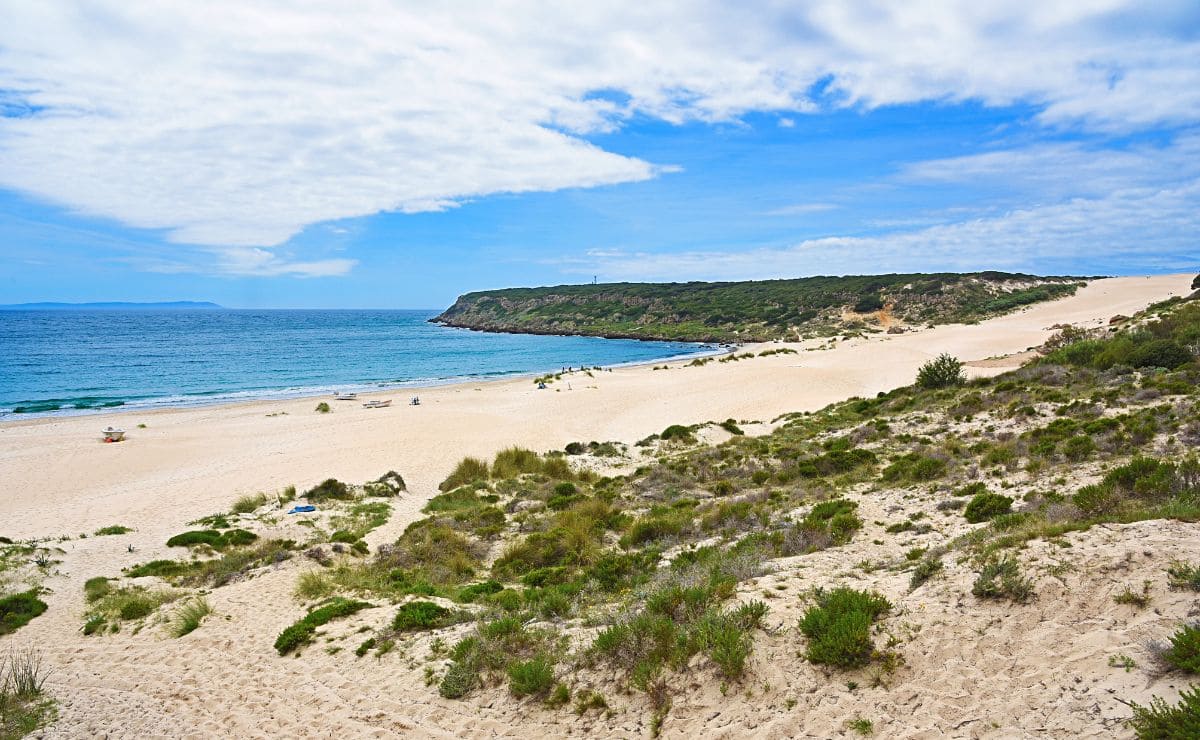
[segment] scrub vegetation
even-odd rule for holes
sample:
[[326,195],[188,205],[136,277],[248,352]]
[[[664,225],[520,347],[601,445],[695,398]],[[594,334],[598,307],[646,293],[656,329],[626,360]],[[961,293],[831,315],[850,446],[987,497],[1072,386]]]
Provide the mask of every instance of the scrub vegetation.
[[800,336],[825,336],[899,322],[914,324],[968,322],[1008,312],[1019,307],[1072,294],[1079,284],[1079,278],[1045,277],[997,272],[826,277],[722,283],[627,283],[503,289],[465,294],[433,321],[449,325],[483,330],[525,333],[568,334],[707,342],[795,339]]

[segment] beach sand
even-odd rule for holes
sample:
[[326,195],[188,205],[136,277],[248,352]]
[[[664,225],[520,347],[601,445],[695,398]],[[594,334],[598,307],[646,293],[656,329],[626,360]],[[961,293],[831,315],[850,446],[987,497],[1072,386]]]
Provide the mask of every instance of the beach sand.
[[[209,596],[218,616],[182,640],[120,634],[98,639],[81,637],[83,580],[154,558],[174,556],[162,543],[196,517],[226,510],[241,494],[309,486],[328,477],[359,483],[395,469],[407,480],[410,492],[395,502],[391,521],[368,538],[372,546],[396,538],[463,455],[487,456],[514,443],[541,451],[594,440],[631,443],[671,425],[731,419],[769,421],[786,412],[814,410],[850,396],[866,396],[911,383],[920,364],[944,351],[968,361],[971,374],[993,374],[1020,364],[1024,352],[1048,339],[1057,323],[1096,327],[1189,289],[1191,274],[1096,280],[1073,296],[979,323],[837,341],[829,350],[813,342],[793,346],[799,353],[660,370],[644,366],[568,375],[541,391],[528,378],[373,394],[396,402],[390,409],[363,409],[360,403],[330,401],[333,413],[316,414],[312,398],[221,406],[0,422],[0,534],[14,539],[76,535],[117,523],[135,528],[129,535],[64,541],[56,573],[45,580],[51,610],[14,635],[0,638],[0,650],[31,642],[45,651],[54,672],[46,688],[60,701],[60,718],[47,733],[53,737],[237,736],[536,736],[590,731],[630,737],[646,730],[632,717],[595,727],[568,712],[553,722],[510,698],[487,705],[441,700],[404,661],[353,660],[312,649],[301,660],[278,658],[269,644],[303,610],[290,596],[299,564],[218,590]],[[925,605],[949,630],[923,637],[910,693],[894,702],[888,736],[939,735],[951,727],[958,736],[1038,734],[1017,720],[1032,705],[1060,702],[1086,678],[1093,689],[1092,659],[1142,632],[1154,615],[1129,620],[1112,610],[1111,595],[1073,594],[1076,601],[1096,600],[1096,626],[1048,607],[1022,616],[1009,650],[972,654],[951,638],[970,639],[967,622],[954,622],[961,584],[947,583]],[[833,721],[782,720],[767,708],[782,706],[783,695],[765,688],[762,704],[741,696],[731,705],[710,686],[672,714],[667,735],[740,736],[827,736],[845,729]],[[1110,560],[1126,550],[1170,549],[1187,525],[1146,523],[1075,535],[1082,550]],[[800,699],[800,708],[843,718],[854,699],[814,690]],[[794,686],[796,677],[774,676],[769,645],[754,661],[771,684]],[[98,432],[109,424],[129,430],[128,441],[104,445]],[[1077,715],[1065,710],[1046,731],[1070,732]],[[1068,644],[1056,645],[1056,619],[1078,632]],[[970,683],[994,679],[994,691],[976,696]],[[979,716],[964,726],[951,721],[957,712]],[[1126,557],[1127,581],[1141,573]],[[1086,715],[1088,697],[1080,695],[1078,712]],[[419,392],[421,406],[406,405]]]

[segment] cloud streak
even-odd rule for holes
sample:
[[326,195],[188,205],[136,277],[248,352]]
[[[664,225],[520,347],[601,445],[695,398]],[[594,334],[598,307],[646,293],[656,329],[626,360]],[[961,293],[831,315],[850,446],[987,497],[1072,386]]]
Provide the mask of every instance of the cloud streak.
[[1089,272],[1195,270],[1200,258],[1196,235],[1200,233],[1200,183],[1199,179],[1175,189],[1144,188],[1120,191],[1095,199],[1074,198],[1058,204],[1014,210],[998,216],[863,237],[829,237],[806,240],[787,247],[728,251],[699,251],[675,253],[596,251],[557,263],[567,274],[598,274],[610,281],[750,280],[825,274],[856,274],[869,264],[871,272],[1006,270],[1078,274],[1081,268]]
[[[1043,124],[1122,132],[1200,120],[1200,47],[1194,3],[1073,2],[977,2],[933,9],[911,4],[827,2],[744,5],[712,2],[688,4],[685,17],[670,3],[405,3],[374,0],[359,3],[243,1],[129,3],[112,0],[42,3],[0,0],[5,23],[0,31],[0,185],[138,228],[161,230],[169,241],[240,249],[215,252],[217,269],[233,275],[341,274],[352,266],[348,260],[289,262],[262,248],[280,245],[313,223],[390,211],[409,213],[443,210],[484,195],[599,186],[653,179],[672,163],[650,163],[592,145],[586,135],[619,128],[638,115],[670,122],[726,121],[756,110],[801,115],[844,106],[872,107],[909,102],[978,100],[990,105],[1033,103]],[[937,178],[934,165],[913,169],[913,177]]]

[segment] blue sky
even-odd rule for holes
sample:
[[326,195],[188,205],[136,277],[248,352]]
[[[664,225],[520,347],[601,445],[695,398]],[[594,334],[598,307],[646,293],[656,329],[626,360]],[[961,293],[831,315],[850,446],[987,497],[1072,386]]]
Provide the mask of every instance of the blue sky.
[[317,3],[300,10],[273,3],[162,4],[151,12],[114,2],[29,4],[0,0],[9,23],[0,32],[0,302],[206,299],[237,307],[443,307],[464,291],[494,287],[620,280],[757,279],[821,274],[990,269],[1062,274],[1128,274],[1200,270],[1200,12],[1194,3],[1160,3],[1151,11],[1119,3],[947,3],[913,12],[866,3],[811,3],[800,9],[698,2],[685,18],[669,8],[615,2],[583,12],[526,5],[429,10],[418,5],[380,2],[352,11]]

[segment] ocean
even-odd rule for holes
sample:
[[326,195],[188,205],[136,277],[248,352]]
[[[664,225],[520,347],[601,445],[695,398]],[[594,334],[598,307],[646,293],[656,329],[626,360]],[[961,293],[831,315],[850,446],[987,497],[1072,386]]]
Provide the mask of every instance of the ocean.
[[486,333],[438,326],[427,322],[437,311],[380,310],[0,310],[0,418],[87,413],[102,410],[189,406],[257,399],[273,399],[326,394],[335,390],[356,392],[557,371],[565,366],[609,366],[644,362],[701,353],[712,348],[690,343]]

